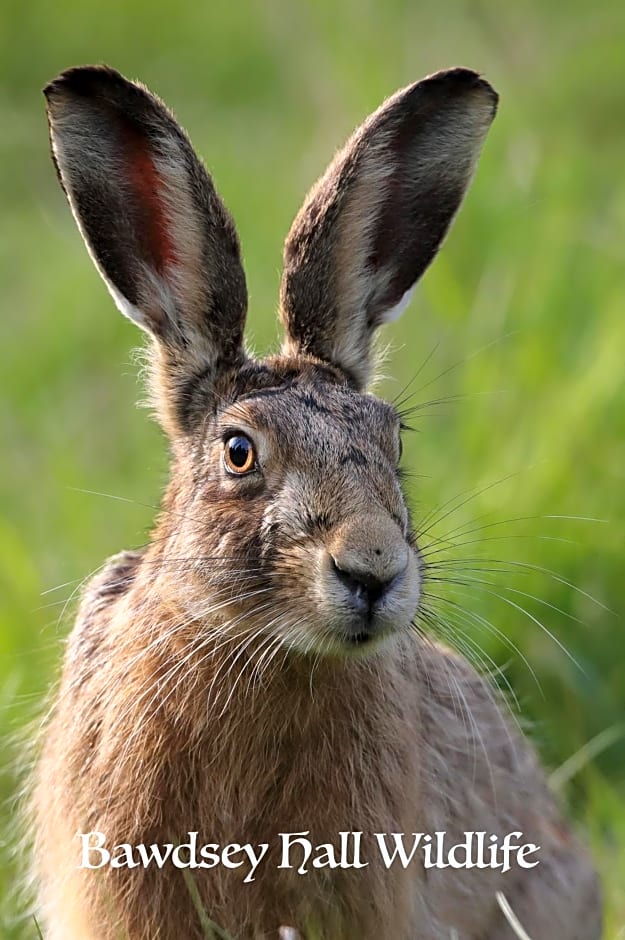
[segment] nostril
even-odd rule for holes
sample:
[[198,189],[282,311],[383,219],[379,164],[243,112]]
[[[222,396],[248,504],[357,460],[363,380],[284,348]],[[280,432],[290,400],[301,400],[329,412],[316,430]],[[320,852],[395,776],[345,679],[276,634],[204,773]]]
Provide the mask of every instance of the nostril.
[[330,555],[332,569],[338,580],[351,590],[355,589],[358,583],[355,577],[347,570],[339,566],[334,557]]
[[394,578],[383,580],[368,572],[352,570],[341,567],[333,556],[331,556],[332,568],[339,581],[358,599],[366,603],[369,608],[382,597]]

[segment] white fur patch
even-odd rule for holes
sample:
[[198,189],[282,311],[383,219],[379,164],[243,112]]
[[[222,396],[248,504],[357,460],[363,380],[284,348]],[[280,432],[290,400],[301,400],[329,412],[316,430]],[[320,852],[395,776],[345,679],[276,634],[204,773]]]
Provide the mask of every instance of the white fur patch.
[[100,264],[96,261],[94,256],[90,249],[86,237],[85,242],[92,258],[108,290],[114,301],[117,308],[121,313],[140,327],[149,332],[149,328],[141,311],[126,298],[114,285],[108,278],[104,272]]
[[380,323],[388,323],[398,320],[405,311],[411,300],[416,286],[414,283],[403,295],[397,304],[385,311],[380,319]]

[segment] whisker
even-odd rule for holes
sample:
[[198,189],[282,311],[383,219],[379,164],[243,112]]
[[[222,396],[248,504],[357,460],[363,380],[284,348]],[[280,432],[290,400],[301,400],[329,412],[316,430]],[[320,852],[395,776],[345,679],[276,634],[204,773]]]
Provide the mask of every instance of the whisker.
[[498,638],[514,653],[519,656],[522,661],[527,668],[543,699],[545,698],[542,687],[534,670],[527,658],[520,649],[504,632],[500,630],[485,616],[474,611],[465,609],[456,601],[450,598],[440,595],[433,594],[429,592],[424,592],[424,596],[452,607],[457,608],[493,635]]
[[[554,604],[543,599],[537,595],[503,584],[500,589],[525,597],[551,609],[568,619],[584,627],[584,621],[567,611]],[[429,579],[436,582],[454,585],[459,585],[470,586],[477,585],[479,590],[479,585],[488,585],[494,587],[498,586],[495,582],[485,579],[476,578],[471,576],[467,576],[463,578],[436,577]]]
[[[452,497],[424,517],[418,530],[420,536],[428,534],[434,526],[438,525],[445,519],[465,506],[474,499],[498,486],[500,486],[530,469],[526,468],[506,475],[484,486],[464,491]],[[447,512],[442,513],[446,508]]]
[[511,599],[500,594],[494,591],[490,591],[482,586],[481,590],[507,604],[523,614],[540,628],[557,646],[580,671],[585,676],[586,672],[582,666],[564,645],[555,634],[552,633],[540,620],[524,607]]
[[[503,566],[510,566],[514,569],[514,573],[541,573],[564,585],[576,593],[582,596],[607,613],[616,616],[614,611],[589,593],[552,570],[543,566],[509,559],[504,560],[489,558],[483,559],[479,558],[469,559],[450,559],[438,561],[435,565],[430,566],[432,571],[439,567],[453,567],[453,565],[462,565],[467,563],[484,561],[488,564]],[[502,571],[501,567],[495,571]]]
[[136,505],[144,508],[148,508],[160,513],[165,513],[179,518],[188,519],[199,524],[204,524],[199,520],[187,515],[186,513],[181,513],[164,506],[147,503],[133,498],[118,495],[84,488],[70,486],[67,488],[71,491],[87,495],[92,495],[113,500]]
[[[432,385],[448,375],[461,366],[469,362],[490,348],[506,340],[515,335],[518,331],[514,330],[497,337],[493,340],[461,359],[455,362],[415,391],[413,395],[417,395]],[[433,353],[438,347],[438,342],[434,348]],[[431,358],[432,352],[428,358]]]
[[[604,520],[578,516],[530,515],[520,516],[507,519],[492,521],[480,526],[473,525],[479,518],[484,518],[490,514],[486,513],[468,522],[463,523],[446,533],[439,541],[451,542],[455,539],[462,538],[492,528],[519,522],[551,520],[559,519],[563,520],[589,522],[603,522]],[[513,534],[508,538],[525,537],[520,535]],[[429,546],[425,545],[421,550],[427,550]],[[473,544],[472,542],[455,544]],[[467,530],[467,526],[474,527]],[[549,539],[560,540],[553,537]],[[535,536],[524,536],[528,537],[537,537]],[[481,539],[476,541],[486,541]]]
[[401,407],[401,403],[400,398],[403,402],[403,397],[408,390],[414,383],[435,354],[439,347],[441,341],[436,341],[434,345],[410,380],[404,385],[396,397],[392,400],[392,404],[397,408]]

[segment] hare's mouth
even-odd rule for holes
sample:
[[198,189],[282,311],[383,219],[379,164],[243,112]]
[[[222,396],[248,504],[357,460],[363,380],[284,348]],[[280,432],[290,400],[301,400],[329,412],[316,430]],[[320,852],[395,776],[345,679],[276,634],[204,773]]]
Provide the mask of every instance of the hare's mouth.
[[345,636],[345,641],[348,646],[357,647],[362,647],[372,642],[374,635],[370,632],[362,631],[357,633]]

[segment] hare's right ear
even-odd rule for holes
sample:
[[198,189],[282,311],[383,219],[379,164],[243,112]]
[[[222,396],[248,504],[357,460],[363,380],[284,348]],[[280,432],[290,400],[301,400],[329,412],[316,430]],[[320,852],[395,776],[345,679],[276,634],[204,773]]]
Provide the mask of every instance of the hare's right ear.
[[431,76],[396,93],[360,126],[309,194],[293,224],[285,244],[280,313],[286,329],[285,353],[311,355],[339,366],[360,389],[366,385],[370,370],[371,342],[376,327],[397,317],[405,307],[413,286],[433,258],[463,198],[484,139],[496,110],[497,96],[489,84],[472,71],[458,67]]
[[52,148],[58,174],[89,252],[120,310],[155,339],[152,388],[161,421],[171,435],[184,434],[193,426],[196,387],[209,388],[220,371],[238,365],[243,358],[242,337],[248,300],[235,227],[209,176],[172,114],[148,90],[106,67],[83,67],[67,70],[45,88]]

